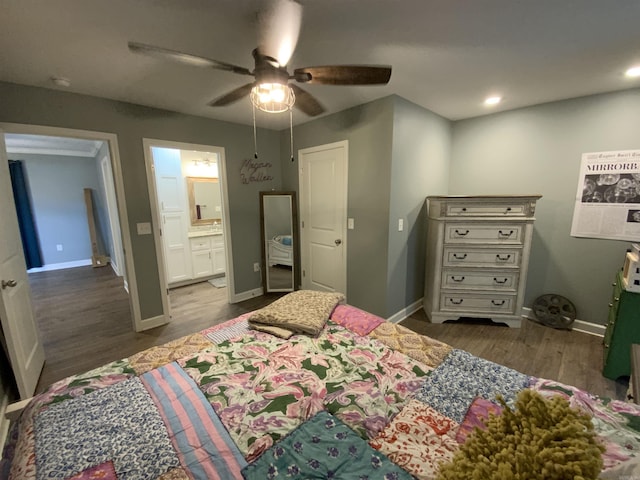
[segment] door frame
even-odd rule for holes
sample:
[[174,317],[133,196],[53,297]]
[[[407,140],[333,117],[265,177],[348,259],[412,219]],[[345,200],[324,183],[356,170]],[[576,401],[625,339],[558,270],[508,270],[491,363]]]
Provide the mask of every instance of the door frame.
[[121,238],[124,246],[125,276],[128,286],[130,310],[132,318],[132,327],[134,331],[141,331],[147,328],[142,319],[136,277],[128,218],[126,207],[126,200],[117,135],[111,133],[27,124],[8,123],[0,122],[0,128],[6,133],[78,138],[81,139],[103,141],[108,145],[119,217]]
[[308,266],[309,259],[307,252],[308,235],[303,227],[305,219],[308,217],[308,210],[306,200],[306,193],[303,179],[304,171],[308,167],[308,163],[305,159],[305,155],[335,148],[343,148],[345,153],[344,164],[344,174],[342,179],[344,191],[344,204],[342,205],[345,221],[342,226],[341,238],[343,239],[342,273],[344,277],[345,290],[343,293],[347,297],[348,276],[347,267],[348,246],[347,237],[348,195],[349,151],[348,144],[348,139],[336,142],[310,147],[298,150],[298,176],[300,212],[299,222],[300,240],[301,287],[305,289],[305,276],[301,274]]
[[225,240],[224,244],[227,282],[227,297],[229,303],[235,303],[243,299],[236,299],[233,270],[231,236],[231,224],[229,214],[229,203],[226,160],[224,147],[147,138],[143,138],[144,154],[148,188],[151,206],[152,226],[156,251],[161,252],[157,257],[160,286],[165,293],[163,297],[163,308],[167,315],[169,314],[169,291],[166,276],[164,253],[160,231],[160,207],[158,203],[158,199],[155,176],[153,168],[153,158],[152,147],[168,148],[180,150],[191,150],[217,153],[219,157],[219,163],[218,167],[221,191],[222,225]]
[[[106,202],[113,245],[112,247],[116,262],[115,274],[119,276],[123,276],[125,289],[128,290],[126,271],[124,267],[124,256],[122,244],[122,236],[120,233],[120,224],[117,206],[117,201],[113,187],[115,183],[109,159],[111,154],[103,156],[99,161],[101,170],[101,181],[105,192]],[[111,263],[113,269],[113,259]]]

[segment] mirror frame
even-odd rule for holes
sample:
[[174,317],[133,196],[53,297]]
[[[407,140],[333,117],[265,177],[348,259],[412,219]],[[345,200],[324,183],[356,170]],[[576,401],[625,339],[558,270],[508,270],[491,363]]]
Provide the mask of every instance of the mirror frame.
[[[298,290],[299,282],[300,260],[298,222],[298,215],[296,191],[263,191],[259,192],[261,246],[262,256],[262,281],[264,292],[281,292]],[[292,269],[293,281],[293,287],[290,289],[270,289],[267,280],[267,272],[268,268],[266,244],[264,208],[264,197],[269,196],[290,196],[291,200],[291,205],[293,248],[293,265]]]
[[191,225],[193,226],[198,225],[213,225],[216,220],[221,222],[223,218],[198,219],[196,209],[194,183],[219,183],[219,179],[215,177],[199,177],[187,176],[186,178]]

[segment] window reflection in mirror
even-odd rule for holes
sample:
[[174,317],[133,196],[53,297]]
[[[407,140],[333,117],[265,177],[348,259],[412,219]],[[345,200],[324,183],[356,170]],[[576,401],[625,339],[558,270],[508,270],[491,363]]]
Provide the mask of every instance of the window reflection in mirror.
[[187,184],[191,222],[192,225],[205,225],[217,223],[221,223],[222,216],[220,186],[217,178],[193,177],[187,177]]
[[297,263],[297,217],[295,192],[260,192],[261,210],[261,219],[263,250],[263,278],[266,292],[280,292],[293,291],[295,287],[295,271]]

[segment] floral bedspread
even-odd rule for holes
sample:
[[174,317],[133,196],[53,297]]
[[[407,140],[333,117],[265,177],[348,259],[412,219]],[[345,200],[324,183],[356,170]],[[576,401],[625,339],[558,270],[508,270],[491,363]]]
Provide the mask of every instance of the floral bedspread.
[[351,306],[341,306],[316,337],[296,334],[287,340],[250,329],[246,315],[54,384],[44,393],[35,397],[12,428],[3,455],[0,477],[19,480],[60,479],[142,479],[177,480],[192,479],[339,478],[343,477],[368,479],[437,478],[440,465],[448,461],[489,415],[501,415],[495,396],[499,395],[508,402],[523,389],[533,389],[545,396],[563,395],[573,407],[589,414],[599,438],[605,447],[603,479],[617,473],[640,476],[640,406],[593,396],[574,387],[527,376],[387,322]]

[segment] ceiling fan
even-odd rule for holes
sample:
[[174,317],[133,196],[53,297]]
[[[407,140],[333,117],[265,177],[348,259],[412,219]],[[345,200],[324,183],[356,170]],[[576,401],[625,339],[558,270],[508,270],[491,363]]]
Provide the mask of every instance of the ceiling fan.
[[290,110],[294,106],[309,116],[316,116],[324,112],[324,108],[316,98],[293,82],[305,84],[343,85],[380,85],[388,83],[391,75],[391,67],[384,65],[331,65],[296,68],[290,75],[286,67],[294,51],[299,35],[302,17],[302,5],[292,0],[274,0],[269,3],[267,8],[258,13],[258,47],[253,50],[254,70],[224,62],[151,45],[135,42],[129,42],[127,47],[133,52],[149,56],[158,57],[190,65],[227,71],[242,75],[254,77],[254,80],[231,91],[209,102],[209,106],[216,107],[228,105],[235,102],[248,95],[255,106],[261,110],[274,113]]

